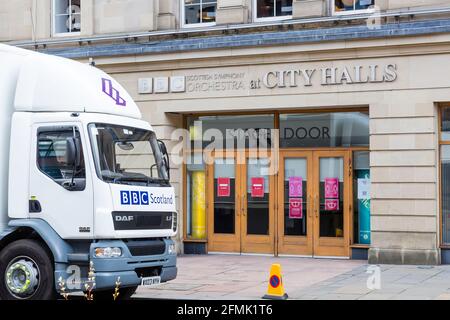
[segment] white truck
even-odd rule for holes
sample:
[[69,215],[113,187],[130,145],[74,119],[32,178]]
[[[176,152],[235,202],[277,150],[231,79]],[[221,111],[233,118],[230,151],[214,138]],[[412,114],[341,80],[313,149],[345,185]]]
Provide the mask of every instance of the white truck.
[[163,142],[158,140],[150,124],[143,120],[137,105],[121,85],[105,73],[91,65],[0,44],[0,274],[0,299],[54,299],[61,290],[65,292],[93,290],[94,298],[112,298],[112,293],[117,286],[120,290],[119,298],[129,298],[139,285],[149,285],[174,279],[177,273],[175,244],[171,238],[177,233],[177,218],[174,189],[169,185],[170,173],[168,152]]

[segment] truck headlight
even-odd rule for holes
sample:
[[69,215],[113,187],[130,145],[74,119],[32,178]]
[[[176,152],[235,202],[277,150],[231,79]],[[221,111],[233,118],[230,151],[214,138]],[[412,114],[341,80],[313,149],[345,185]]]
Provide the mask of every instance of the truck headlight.
[[172,228],[173,232],[177,232],[177,214],[178,213],[174,212],[172,214]]
[[114,258],[121,257],[122,255],[122,249],[118,247],[102,247],[100,248],[95,248],[95,257],[100,258]]
[[168,247],[168,254],[176,254],[176,248],[175,244],[170,244]]

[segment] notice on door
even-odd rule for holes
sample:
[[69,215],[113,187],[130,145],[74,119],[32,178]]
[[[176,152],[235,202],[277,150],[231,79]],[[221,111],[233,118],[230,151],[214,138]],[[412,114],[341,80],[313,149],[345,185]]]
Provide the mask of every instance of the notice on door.
[[339,179],[337,178],[325,178],[324,189],[325,187],[325,198],[330,198],[335,199],[339,198]]
[[263,198],[264,196],[264,178],[262,177],[252,177],[251,180],[251,196],[254,198]]
[[302,187],[302,183],[303,181],[302,177],[292,176],[293,177],[289,177],[289,197],[291,197],[295,198],[295,197],[299,198],[303,197]]
[[219,177],[217,180],[217,196],[220,197],[230,197],[230,191],[231,187],[230,184],[230,178],[224,177]]
[[364,178],[359,178],[357,179],[358,193],[358,199],[361,200],[369,200],[370,198],[370,179]]
[[325,210],[328,211],[339,211],[339,200],[337,199],[325,199]]
[[292,219],[302,219],[303,217],[303,202],[302,198],[290,198],[289,201],[289,218]]

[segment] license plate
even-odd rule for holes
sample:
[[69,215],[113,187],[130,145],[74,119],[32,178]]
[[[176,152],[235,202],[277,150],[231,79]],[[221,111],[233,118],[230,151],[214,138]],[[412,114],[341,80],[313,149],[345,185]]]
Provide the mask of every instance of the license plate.
[[161,282],[161,277],[159,276],[155,276],[157,277],[148,277],[142,278],[141,286],[148,287],[160,284]]

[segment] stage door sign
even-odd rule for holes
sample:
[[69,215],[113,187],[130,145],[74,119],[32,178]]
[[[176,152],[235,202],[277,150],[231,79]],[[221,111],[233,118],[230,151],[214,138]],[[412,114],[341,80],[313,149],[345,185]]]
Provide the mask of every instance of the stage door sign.
[[264,196],[264,178],[262,177],[252,177],[251,180],[251,197],[256,198],[263,198]]
[[230,179],[231,178],[225,177],[219,177],[217,183],[217,196],[220,197],[230,197],[231,192]]

